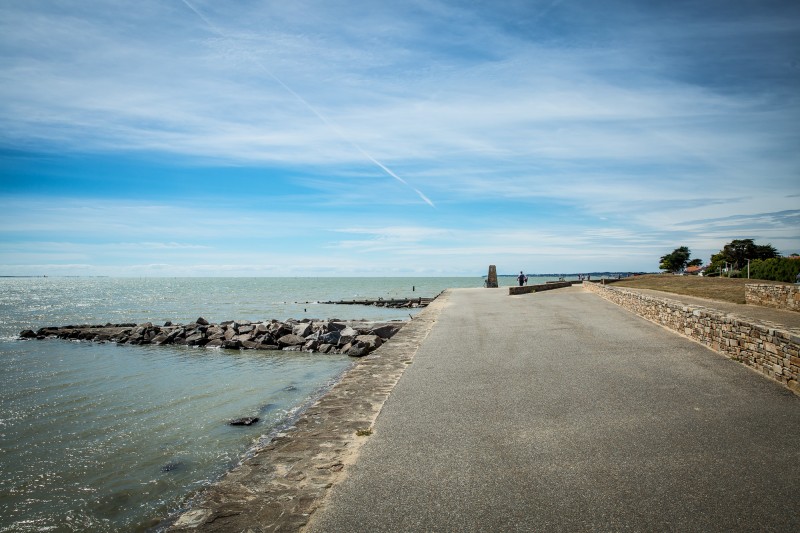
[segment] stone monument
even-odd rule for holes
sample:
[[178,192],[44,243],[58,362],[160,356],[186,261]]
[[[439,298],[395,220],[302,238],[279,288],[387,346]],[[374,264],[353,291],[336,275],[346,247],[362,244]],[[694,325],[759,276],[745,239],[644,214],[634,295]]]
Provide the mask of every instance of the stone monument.
[[498,288],[498,282],[497,277],[496,266],[490,264],[486,284],[486,288]]

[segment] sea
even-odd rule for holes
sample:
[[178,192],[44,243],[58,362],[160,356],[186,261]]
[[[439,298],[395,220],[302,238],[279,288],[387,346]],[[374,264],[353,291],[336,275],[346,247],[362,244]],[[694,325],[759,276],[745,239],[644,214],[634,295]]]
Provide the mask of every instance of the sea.
[[[317,303],[336,300],[434,297],[447,288],[483,287],[483,277],[377,278],[0,278],[0,532],[52,532],[158,531],[164,519],[190,507],[194,493],[218,479],[291,423],[351,368],[355,361],[348,356],[313,353],[223,350],[181,346],[135,346],[51,339],[23,341],[17,337],[23,329],[81,324],[195,322],[200,316],[210,321],[290,319],[407,320],[419,310]],[[261,420],[252,426],[229,426],[228,420],[253,415]],[[501,286],[514,284],[514,277],[499,278]],[[530,284],[555,279],[531,277]]]

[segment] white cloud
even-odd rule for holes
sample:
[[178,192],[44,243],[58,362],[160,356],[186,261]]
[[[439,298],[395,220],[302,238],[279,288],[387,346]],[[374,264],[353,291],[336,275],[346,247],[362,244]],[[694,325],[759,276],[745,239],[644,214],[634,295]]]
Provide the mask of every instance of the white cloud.
[[[596,6],[566,2],[502,3],[485,12],[455,2],[433,1],[396,4],[310,2],[227,4],[189,0],[203,18],[180,2],[143,1],[134,10],[116,2],[4,3],[0,8],[0,149],[133,155],[142,153],[189,158],[196,164],[264,165],[293,177],[264,178],[293,184],[257,207],[237,208],[235,200],[219,193],[202,208],[185,201],[146,202],[51,199],[24,202],[31,214],[15,209],[0,211],[1,235],[14,242],[16,261],[35,264],[36,256],[71,264],[113,257],[130,266],[134,249],[144,251],[139,270],[213,271],[202,255],[228,266],[235,254],[239,272],[414,268],[435,272],[445,262],[452,269],[473,269],[495,257],[542,257],[583,270],[578,262],[628,257],[641,270],[645,254],[658,256],[683,243],[713,249],[744,232],[791,249],[800,243],[789,219],[763,214],[795,210],[800,168],[798,74],[779,42],[768,49],[770,35],[785,41],[800,34],[799,20],[762,11],[753,16],[709,15],[700,4],[689,13],[670,12],[685,24],[672,24],[644,9],[614,9],[614,18],[596,24]],[[405,211],[422,203],[368,160],[372,156],[437,204],[436,215]],[[536,231],[508,231],[508,227],[536,227]],[[254,188],[233,194],[255,195]]]

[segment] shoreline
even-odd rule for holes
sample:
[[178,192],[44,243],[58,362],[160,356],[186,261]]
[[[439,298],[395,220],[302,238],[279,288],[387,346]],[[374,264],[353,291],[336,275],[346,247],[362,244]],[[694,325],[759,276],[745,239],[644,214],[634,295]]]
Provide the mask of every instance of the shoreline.
[[154,530],[172,532],[245,530],[255,524],[274,531],[298,530],[308,522],[312,513],[322,504],[330,488],[344,476],[371,434],[373,424],[386,400],[433,326],[441,310],[447,303],[449,291],[444,291],[441,295],[403,327],[392,339],[369,355],[358,360],[329,391],[299,415],[293,426],[280,433],[217,481],[188,498],[194,501],[187,510],[162,522]]

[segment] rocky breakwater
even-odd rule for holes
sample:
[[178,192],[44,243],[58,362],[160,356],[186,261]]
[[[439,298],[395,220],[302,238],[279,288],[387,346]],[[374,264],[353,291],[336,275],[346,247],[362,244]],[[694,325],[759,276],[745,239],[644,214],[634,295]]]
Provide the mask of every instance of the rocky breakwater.
[[131,323],[117,324],[44,327],[37,331],[27,330],[21,332],[20,337],[26,339],[39,339],[54,338],[136,345],[179,345],[233,349],[277,350],[346,354],[357,358],[367,355],[393,336],[405,323],[400,321],[382,322],[323,320],[298,320],[253,322],[249,321],[227,321],[217,324],[209,322],[202,317],[192,324],[173,324],[167,321],[162,327],[151,323],[135,324]]

